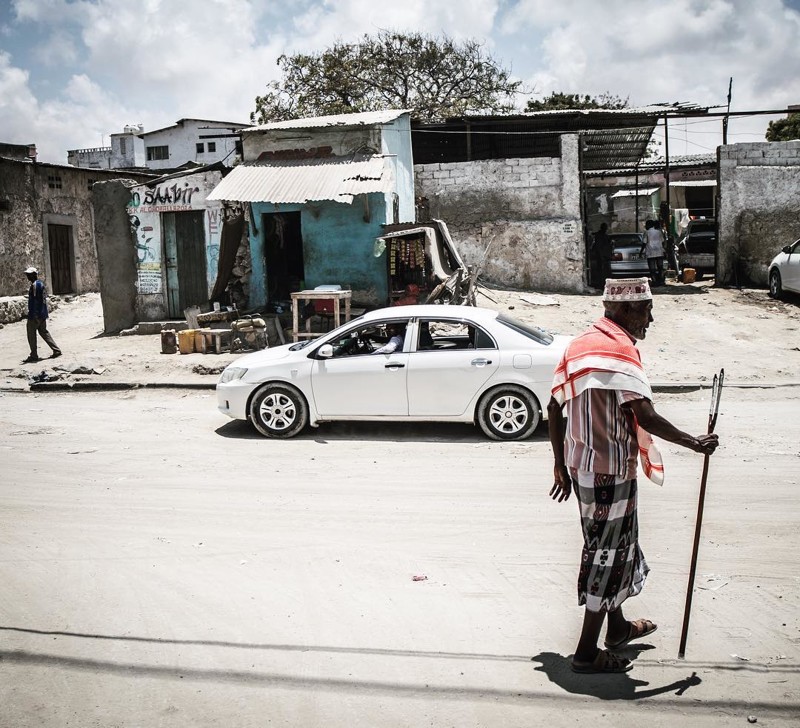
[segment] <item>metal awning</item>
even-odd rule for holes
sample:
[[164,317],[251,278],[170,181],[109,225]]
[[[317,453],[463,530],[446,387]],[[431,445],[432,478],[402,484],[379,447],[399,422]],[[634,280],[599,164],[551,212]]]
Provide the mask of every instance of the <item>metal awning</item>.
[[717,186],[717,180],[680,180],[678,181],[670,181],[670,187],[713,187]]
[[657,186],[656,188],[646,188],[623,190],[618,191],[611,195],[611,199],[616,198],[640,196],[649,196],[660,190]]
[[300,204],[312,201],[328,200],[350,204],[356,195],[378,192],[388,193],[394,190],[393,174],[386,155],[373,155],[366,157],[329,158],[301,160],[275,160],[242,164],[233,168],[208,196],[208,200],[225,200],[247,202],[291,203]]

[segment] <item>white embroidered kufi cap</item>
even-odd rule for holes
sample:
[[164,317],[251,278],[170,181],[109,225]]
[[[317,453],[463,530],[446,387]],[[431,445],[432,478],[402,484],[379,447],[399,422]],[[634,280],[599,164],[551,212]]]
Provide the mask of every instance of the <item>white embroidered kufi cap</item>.
[[603,301],[617,302],[632,301],[645,301],[653,299],[648,280],[645,276],[640,278],[622,279],[606,279],[603,297]]

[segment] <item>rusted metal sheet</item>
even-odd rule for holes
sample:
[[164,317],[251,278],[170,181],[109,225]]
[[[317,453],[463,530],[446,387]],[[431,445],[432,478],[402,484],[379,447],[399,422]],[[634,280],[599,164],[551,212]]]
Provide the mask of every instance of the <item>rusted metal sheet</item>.
[[244,202],[301,203],[312,201],[330,200],[350,204],[355,195],[376,192],[390,193],[393,189],[392,172],[385,155],[373,155],[362,159],[342,158],[331,158],[296,160],[279,160],[243,164],[234,168],[208,196],[208,200],[232,200]]

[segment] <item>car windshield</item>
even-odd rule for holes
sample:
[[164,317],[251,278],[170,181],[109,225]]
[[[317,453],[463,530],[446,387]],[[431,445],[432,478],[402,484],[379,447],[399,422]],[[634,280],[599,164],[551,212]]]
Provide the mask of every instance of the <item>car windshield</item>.
[[300,350],[314,343],[317,343],[319,338],[323,336],[328,336],[329,334],[333,334],[340,329],[348,328],[352,326],[352,324],[359,321],[365,317],[361,315],[341,325],[330,332],[322,333],[311,338],[306,339],[293,344],[290,348],[291,351],[295,351]]
[[502,313],[499,313],[496,320],[511,329],[540,344],[547,345],[551,344],[555,338],[551,334],[537,327],[524,323]]

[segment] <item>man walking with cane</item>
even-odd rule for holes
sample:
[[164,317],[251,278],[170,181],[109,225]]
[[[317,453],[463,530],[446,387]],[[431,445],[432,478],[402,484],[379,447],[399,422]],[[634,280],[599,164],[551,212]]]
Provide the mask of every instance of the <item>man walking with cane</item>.
[[[647,278],[606,281],[603,298],[605,315],[569,345],[556,369],[548,411],[550,439],[555,458],[554,483],[549,495],[559,502],[567,500],[574,490],[579,504],[584,540],[578,583],[578,604],[585,606],[583,628],[570,666],[578,673],[622,673],[632,668],[630,661],[612,652],[655,631],[658,626],[648,619],[625,620],[621,603],[642,590],[649,570],[638,542],[637,491],[637,453],[647,477],[660,485],[663,481],[663,466],[651,434],[707,455],[713,453],[719,443],[716,433],[694,437],[678,429],[653,409],[651,389],[634,342],[644,339],[652,318],[652,296]],[[605,649],[598,649],[598,640],[607,617]]]

